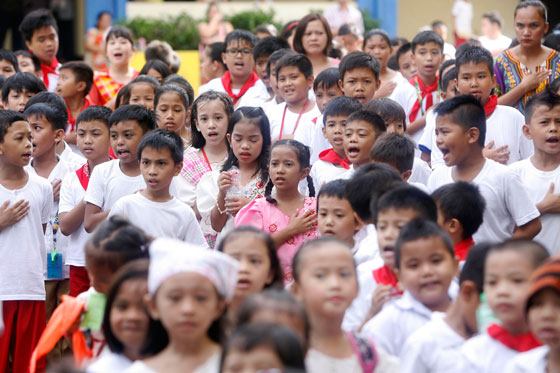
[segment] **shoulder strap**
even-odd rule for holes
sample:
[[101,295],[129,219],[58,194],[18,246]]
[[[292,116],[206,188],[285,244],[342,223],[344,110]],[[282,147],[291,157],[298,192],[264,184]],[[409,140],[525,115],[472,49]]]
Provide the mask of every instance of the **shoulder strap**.
[[361,368],[364,373],[372,373],[374,372],[378,362],[378,356],[373,341],[370,339],[362,337],[354,333],[347,333],[353,348],[354,352],[358,358]]

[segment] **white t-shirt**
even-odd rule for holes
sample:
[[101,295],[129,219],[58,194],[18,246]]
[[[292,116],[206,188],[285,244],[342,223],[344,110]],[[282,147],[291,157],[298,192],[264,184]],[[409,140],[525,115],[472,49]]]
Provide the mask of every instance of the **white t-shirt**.
[[[560,193],[560,164],[555,170],[546,172],[540,170],[535,167],[530,158],[515,163],[510,166],[510,169],[519,176],[525,187],[532,202],[536,204],[543,200],[549,189],[551,183],[554,183],[554,194]],[[533,239],[539,242],[547,248],[552,256],[560,253],[560,214],[545,214],[541,216],[542,231]]]
[[310,172],[316,192],[318,192],[324,184],[334,180],[339,179],[341,175],[347,171],[346,169],[341,167],[337,167],[332,163],[321,160],[317,160],[313,165]]
[[[76,172],[72,172],[63,179],[60,192],[59,213],[71,212],[78,204],[82,203],[86,192],[78,178]],[[67,253],[65,261],[66,265],[85,267],[85,245],[90,236],[90,234],[86,232],[83,223],[72,233],[68,237],[68,244]]]
[[431,168],[426,162],[416,156],[414,159],[411,175],[408,181],[410,183],[418,183],[426,185],[432,172]]
[[76,170],[81,167],[83,166],[86,161],[86,159],[82,156],[73,151],[71,146],[65,142],[64,141],[65,147],[62,153],[60,154],[60,158],[73,166],[75,171]]
[[511,45],[512,39],[502,34],[496,39],[492,39],[486,36],[480,36],[478,39],[483,47],[491,51],[494,56],[500,53]]
[[[209,358],[203,364],[198,366],[192,373],[216,373],[220,371],[220,365],[221,351],[214,354]],[[162,372],[158,372],[154,370],[149,367],[141,360],[136,360],[130,367],[123,372],[128,373],[164,373]]]
[[271,139],[273,140],[278,139],[282,125],[282,121],[285,109],[285,114],[283,132],[284,135],[295,135],[300,129],[299,127],[304,126],[306,122],[310,122],[321,114],[315,102],[312,109],[301,115],[298,125],[298,128],[295,127],[299,113],[295,113],[286,108],[286,103],[284,102],[271,108],[267,114],[270,123],[271,133]]
[[456,0],[453,6],[451,14],[455,17],[455,23],[454,25],[456,30],[467,33],[472,33],[473,4],[463,0]]
[[[416,144],[418,144],[423,135],[424,131],[425,131],[426,125],[410,136]],[[426,114],[430,112],[426,110],[427,100],[425,97],[422,101],[422,106],[424,113],[422,115],[422,110],[419,110],[417,115],[413,121],[420,119],[424,115],[428,115]],[[436,105],[441,101],[440,93],[436,90],[431,93],[432,94],[433,104],[430,108],[434,107]],[[415,97],[412,102],[413,106],[418,99],[415,86],[411,84],[413,88]],[[415,156],[419,157],[421,152],[417,151]],[[407,114],[407,124],[411,116]]]
[[121,197],[112,207],[109,216],[120,215],[125,217],[141,228],[148,234],[154,237],[163,237],[172,238],[188,242],[201,247],[207,247],[206,241],[203,236],[194,213],[192,209],[186,204],[174,197],[170,200],[166,202],[155,202],[148,199],[140,193],[135,193]]
[[124,355],[111,352],[108,348],[105,348],[100,355],[96,361],[87,367],[86,372],[89,373],[98,373],[117,372],[121,372],[125,370],[132,365],[133,362]]
[[[472,182],[477,185],[486,202],[486,206],[483,216],[483,223],[473,237],[474,241],[478,243],[483,242],[497,243],[506,240],[512,236],[515,226],[523,226],[540,216],[535,204],[531,200],[519,176],[506,166],[487,159],[482,169]],[[428,183],[428,188],[431,193],[439,187],[454,182],[452,175],[452,167],[438,167],[432,174]]]
[[548,373],[547,365],[548,361],[547,360],[550,350],[549,346],[545,345],[523,353],[520,353],[512,359],[506,367],[504,373]]
[[0,261],[0,301],[19,300],[45,300],[45,289],[43,272],[46,265],[46,250],[42,224],[47,224],[51,215],[53,197],[51,184],[45,179],[28,172],[29,180],[23,188],[15,190],[7,189],[0,183],[0,205],[9,200],[11,205],[22,199],[29,201],[29,210],[27,215],[17,223],[0,231],[0,252],[4,260]]
[[431,321],[426,324],[414,332],[407,340],[400,356],[402,373],[445,373],[459,371],[457,367],[458,362],[461,361],[461,347],[464,343],[465,339],[454,331],[444,320],[445,313],[434,313]]
[[120,161],[117,159],[106,162],[95,167],[91,174],[88,186],[84,199],[85,202],[90,203],[101,208],[102,211],[110,210],[117,200],[124,196],[132,194],[141,189],[147,188],[142,175],[131,177],[124,174],[120,168]]
[[[243,96],[239,99],[237,107],[246,106],[255,106],[254,104],[248,105],[243,103],[244,98],[247,103],[254,102],[263,102],[260,104],[264,104],[269,97],[268,91],[262,80],[258,79],[253,86],[248,89]],[[221,92],[227,94],[226,90],[222,83],[222,77],[210,80],[207,84],[199,87],[198,94],[197,98],[203,93],[208,91],[212,91]],[[231,89],[234,94],[239,94],[240,89]]]
[[354,25],[357,29],[359,33],[364,33],[364,27],[363,18],[361,12],[353,6],[349,4],[347,5],[346,9],[342,9],[338,3],[324,10],[323,15],[332,29],[338,29],[343,25],[348,23]]
[[312,166],[319,158],[319,154],[323,151],[333,147],[323,135],[323,115],[319,115],[315,120],[307,121],[299,124],[298,128],[294,135],[294,139],[310,147],[311,153],[310,162]]
[[[436,146],[435,139],[435,120],[436,114],[435,116],[434,110],[429,110],[426,116],[426,124],[424,128],[424,131],[422,135],[417,144],[419,149],[430,154]],[[436,168],[433,166],[432,164],[432,168]],[[433,162],[433,160],[430,161]]]
[[[517,110],[512,107],[502,105],[498,105],[493,113],[487,120],[485,142],[485,146],[494,140],[494,149],[507,144],[510,154],[507,164],[509,165],[520,160],[530,157],[534,151],[533,142],[524,136],[522,128],[525,123],[523,115]],[[436,115],[433,116],[434,121],[432,132],[432,144],[431,161],[433,169],[445,163],[443,160],[443,155],[436,145],[435,124]]]
[[397,84],[392,93],[388,97],[396,102],[402,107],[405,112],[406,116],[406,124],[410,123],[409,119],[410,113],[417,99],[417,95],[414,86],[409,83],[402,75],[399,71],[393,80]]
[[513,350],[484,333],[470,339],[463,344],[461,351],[462,362],[461,363],[464,368],[464,372],[494,373],[498,372],[502,372],[509,362],[518,355],[517,351]]

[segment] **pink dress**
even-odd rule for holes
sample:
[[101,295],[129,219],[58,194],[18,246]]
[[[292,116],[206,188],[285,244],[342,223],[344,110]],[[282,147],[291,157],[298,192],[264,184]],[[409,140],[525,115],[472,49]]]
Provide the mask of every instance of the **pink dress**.
[[[290,216],[286,214],[273,204],[269,203],[264,197],[251,202],[239,211],[235,219],[235,226],[248,225],[258,228],[265,232],[272,234],[281,230],[287,227],[290,221]],[[293,280],[292,267],[293,258],[296,253],[303,243],[318,238],[318,230],[314,229],[309,231],[295,235],[283,244],[277,250],[278,255],[283,271],[284,279],[284,283],[287,284]],[[316,212],[316,198],[312,197],[305,197],[303,208],[299,210],[298,217],[310,209]]]

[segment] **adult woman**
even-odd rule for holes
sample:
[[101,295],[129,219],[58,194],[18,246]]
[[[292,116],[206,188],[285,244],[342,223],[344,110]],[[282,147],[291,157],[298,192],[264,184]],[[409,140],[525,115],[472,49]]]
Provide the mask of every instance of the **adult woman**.
[[201,22],[198,27],[200,42],[199,50],[202,52],[205,47],[215,42],[224,42],[227,34],[233,31],[233,26],[228,22],[223,21],[223,17],[216,2],[213,1],[208,4],[207,16],[208,22]]
[[530,97],[541,91],[551,82],[560,76],[560,56],[558,52],[541,44],[542,37],[547,32],[549,25],[547,21],[547,9],[541,1],[535,0],[526,0],[518,4],[514,13],[514,22],[516,35],[519,45],[505,51],[496,58],[494,69],[496,75],[498,100],[499,104],[512,106],[524,113],[525,104]]
[[105,48],[104,44],[105,34],[107,30],[111,25],[112,20],[111,15],[108,11],[103,11],[98,14],[96,26],[88,30],[85,44],[85,48],[87,52],[86,59],[90,64],[94,70],[103,71],[107,69],[105,57]]
[[328,53],[332,46],[332,34],[329,26],[324,17],[318,14],[309,14],[300,20],[295,32],[293,43],[293,47],[296,52],[306,55],[311,61],[313,66],[313,74],[316,76],[325,69],[338,66],[339,60],[328,57]]

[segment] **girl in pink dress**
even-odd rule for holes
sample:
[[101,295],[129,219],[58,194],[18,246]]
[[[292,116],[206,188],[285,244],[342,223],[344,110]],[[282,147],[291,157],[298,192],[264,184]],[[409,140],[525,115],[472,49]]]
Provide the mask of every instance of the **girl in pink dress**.
[[[288,285],[292,280],[292,260],[295,254],[303,243],[318,238],[315,192],[312,181],[309,176],[310,166],[310,152],[308,147],[295,140],[279,140],[272,146],[270,155],[269,168],[270,181],[267,185],[265,193],[266,199],[257,199],[251,202],[239,211],[235,219],[235,226],[246,225],[254,226],[270,234],[278,248],[277,251],[283,271],[284,283]],[[298,192],[298,184],[302,179],[307,179],[310,197],[306,197]]]

